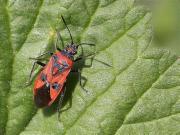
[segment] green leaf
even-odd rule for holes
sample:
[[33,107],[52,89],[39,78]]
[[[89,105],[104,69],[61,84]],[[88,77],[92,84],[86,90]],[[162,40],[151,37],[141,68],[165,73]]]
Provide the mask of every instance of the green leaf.
[[[0,87],[0,134],[5,135],[56,135],[63,134],[92,135],[96,134],[111,135],[124,135],[128,134],[133,135],[145,134],[162,135],[171,135],[180,133],[180,69],[180,61],[172,54],[166,50],[151,47],[152,32],[151,19],[151,13],[147,11],[142,7],[135,7],[133,0],[58,0],[44,1],[40,0],[18,1],[14,0],[1,2],[0,15]],[[37,109],[33,102],[32,86],[27,87],[23,87],[28,77],[33,62],[27,58],[31,57],[35,57],[48,50],[52,50],[54,41],[56,37],[55,28],[59,28],[66,44],[70,42],[68,33],[60,19],[60,15],[64,16],[75,40],[77,44],[81,42],[95,43],[97,47],[84,47],[85,56],[96,51],[95,59],[111,64],[111,68],[93,59],[92,66],[86,69],[84,65],[89,65],[92,61],[88,59],[82,63],[78,63],[77,66],[82,66],[83,70],[82,74],[87,80],[85,87],[89,92],[87,93],[82,90],[78,83],[78,75],[70,75],[67,82],[67,89],[61,115],[61,122],[57,121],[56,103],[49,108],[41,109]],[[82,54],[79,51],[78,55]]]

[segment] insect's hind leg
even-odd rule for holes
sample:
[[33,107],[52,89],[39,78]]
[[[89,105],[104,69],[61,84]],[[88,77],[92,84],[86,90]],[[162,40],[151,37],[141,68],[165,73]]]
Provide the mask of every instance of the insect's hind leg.
[[30,85],[32,77],[32,75],[35,69],[36,64],[41,65],[39,66],[45,67],[43,66],[47,65],[39,61],[35,61],[33,64],[29,77],[28,81],[26,82],[26,86]]
[[60,122],[60,116],[61,110],[63,99],[65,95],[66,89],[66,82],[63,87],[64,87],[63,90],[63,91],[60,95],[57,109],[58,113],[58,119]]

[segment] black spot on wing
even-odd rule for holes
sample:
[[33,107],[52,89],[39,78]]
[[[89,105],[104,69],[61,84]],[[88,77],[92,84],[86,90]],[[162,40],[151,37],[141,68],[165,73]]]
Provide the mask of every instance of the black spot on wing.
[[52,88],[56,90],[60,89],[59,88],[59,84],[56,82],[52,84]]
[[57,91],[59,91],[61,87],[60,83],[59,85],[58,82],[54,82],[52,85],[52,88]]
[[43,72],[41,75],[41,79],[43,82],[47,80],[47,74],[46,76]]
[[40,88],[36,90],[37,92],[36,94],[35,92],[34,101],[37,107],[39,107],[39,108],[47,106],[51,99],[50,94],[50,84],[48,87],[46,84],[44,85]]
[[55,62],[56,62],[60,59],[59,58],[57,55],[53,55],[52,57]]

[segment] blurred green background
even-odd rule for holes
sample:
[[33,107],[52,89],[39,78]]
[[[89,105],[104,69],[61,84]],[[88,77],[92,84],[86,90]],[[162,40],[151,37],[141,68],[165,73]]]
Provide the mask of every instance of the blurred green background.
[[154,34],[154,37],[153,44],[160,47],[167,48],[174,52],[178,55],[180,55],[180,0],[136,0],[136,4],[141,4],[145,6],[150,10],[152,11],[153,15]]

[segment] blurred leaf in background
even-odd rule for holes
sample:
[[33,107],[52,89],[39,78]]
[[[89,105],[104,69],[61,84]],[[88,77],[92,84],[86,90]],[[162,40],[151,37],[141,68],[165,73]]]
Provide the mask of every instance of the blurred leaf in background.
[[167,48],[179,55],[180,55],[180,14],[180,1],[178,0],[136,0],[137,5],[138,4],[142,4],[148,7],[153,13],[153,17],[154,33],[154,44],[163,48]]

